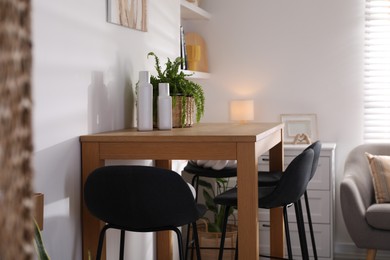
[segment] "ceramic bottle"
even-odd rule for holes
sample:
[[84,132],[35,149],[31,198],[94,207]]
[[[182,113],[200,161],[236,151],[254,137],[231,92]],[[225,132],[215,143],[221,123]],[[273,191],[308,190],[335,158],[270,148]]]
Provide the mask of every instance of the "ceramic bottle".
[[153,131],[153,88],[150,82],[150,77],[148,71],[139,71],[139,80],[137,94],[137,125],[139,131]]
[[161,130],[168,130],[172,129],[172,99],[170,95],[168,94],[170,93],[169,88],[169,84],[167,83],[159,83],[159,87],[158,106],[158,129]]

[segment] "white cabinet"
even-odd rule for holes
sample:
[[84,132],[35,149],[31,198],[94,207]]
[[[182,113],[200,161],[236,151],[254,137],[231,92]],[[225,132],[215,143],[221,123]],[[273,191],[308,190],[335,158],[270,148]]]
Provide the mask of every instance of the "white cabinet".
[[[307,190],[309,199],[311,214],[315,236],[317,252],[319,259],[333,259],[333,238],[335,194],[334,182],[335,178],[335,161],[334,163],[336,145],[333,143],[323,143],[317,170],[314,176],[310,182]],[[269,221],[269,211],[264,209],[259,209],[260,247],[260,253],[269,254]],[[299,259],[301,253],[300,249],[294,207],[288,209],[289,224],[293,249],[294,259]],[[285,164],[286,166],[300,153],[308,146],[306,145],[285,145]],[[259,164],[260,170],[268,170],[268,155],[260,157]],[[306,225],[307,240],[309,248],[309,253],[312,257],[312,251],[310,238],[309,227]],[[307,218],[304,200],[302,198],[302,202],[305,222],[307,223]]]
[[[316,242],[317,254],[319,259],[333,259],[332,255],[333,249],[331,235],[331,229],[329,224],[314,224],[314,229]],[[267,255],[269,255],[269,250],[270,246],[269,239],[269,231],[270,227],[268,222],[259,222],[260,238],[260,253]],[[298,232],[297,227],[292,221],[289,221],[290,233],[292,245],[293,257],[295,259],[300,259],[301,252],[300,248]],[[305,227],[308,244],[308,248],[310,257],[312,257],[312,249],[310,239],[309,227],[306,223]],[[290,210],[295,211],[291,208]],[[284,250],[287,251],[287,249]]]

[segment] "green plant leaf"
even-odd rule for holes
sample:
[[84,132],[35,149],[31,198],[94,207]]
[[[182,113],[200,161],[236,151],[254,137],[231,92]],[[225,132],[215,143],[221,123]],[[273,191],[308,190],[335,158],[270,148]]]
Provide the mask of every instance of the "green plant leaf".
[[221,232],[221,228],[217,225],[214,223],[209,223],[208,226],[208,231],[211,232]]
[[203,192],[203,195],[205,199],[206,207],[215,214],[218,212],[218,209],[215,203],[214,202],[213,198],[205,189]]
[[216,182],[222,185],[229,183],[228,182],[228,178],[216,178]]
[[212,183],[210,183],[199,178],[198,183],[199,185],[208,189],[212,190],[213,188],[211,184]]
[[38,255],[38,259],[41,260],[50,260],[50,258],[47,253],[44,246],[40,230],[39,231],[39,227],[37,223],[34,218],[34,235],[35,245]]

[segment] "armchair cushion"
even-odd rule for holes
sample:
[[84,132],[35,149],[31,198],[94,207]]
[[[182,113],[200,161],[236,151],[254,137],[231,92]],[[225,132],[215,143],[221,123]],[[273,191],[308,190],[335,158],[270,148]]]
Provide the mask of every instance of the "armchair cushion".
[[374,204],[369,207],[366,212],[366,219],[368,223],[368,224],[377,229],[387,230],[390,231],[390,220],[389,222],[390,216],[390,203],[385,203],[381,204]]
[[390,156],[378,155],[373,155],[366,152],[366,156],[367,156],[370,167],[370,171],[372,178],[374,186],[375,196],[377,203],[383,203],[390,202]]

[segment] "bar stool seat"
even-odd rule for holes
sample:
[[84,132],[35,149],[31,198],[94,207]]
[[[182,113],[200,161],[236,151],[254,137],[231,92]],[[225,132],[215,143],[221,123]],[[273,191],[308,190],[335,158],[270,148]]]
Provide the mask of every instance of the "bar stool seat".
[[224,178],[233,177],[237,176],[237,169],[235,168],[226,168],[219,170],[215,170],[210,168],[206,168],[199,166],[196,165],[190,162],[189,161],[185,167],[184,166],[184,171],[195,176],[192,178],[197,177],[218,178]]

